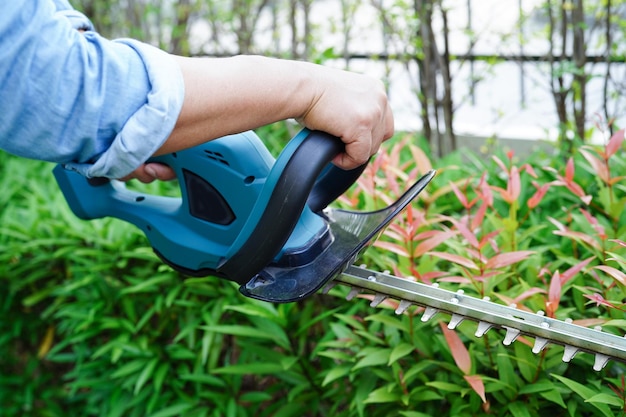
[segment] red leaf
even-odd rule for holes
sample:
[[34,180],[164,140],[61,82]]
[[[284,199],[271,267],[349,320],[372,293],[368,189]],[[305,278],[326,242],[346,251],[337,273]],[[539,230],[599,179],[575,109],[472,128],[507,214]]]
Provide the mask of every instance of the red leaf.
[[513,166],[509,175],[509,179],[507,185],[507,192],[512,200],[507,202],[512,203],[518,199],[520,192],[521,187],[520,180],[519,171],[517,167]]
[[470,259],[457,255],[448,253],[440,252],[428,252],[428,254],[436,257],[437,258],[447,260],[454,263],[464,266],[471,269],[479,269],[475,262]]
[[581,153],[590,164],[602,181],[606,183],[610,182],[610,177],[607,164],[602,160],[599,159],[584,149],[580,149]]
[[510,252],[498,254],[490,258],[485,265],[487,269],[492,269],[504,267],[521,261],[525,259],[529,256],[535,252],[531,251],[513,251],[515,252]]
[[622,285],[626,285],[626,274],[623,272],[613,267],[605,265],[599,265],[592,268],[597,269],[598,269],[603,271],[617,281]]
[[561,285],[564,285],[566,283],[577,274],[581,270],[594,259],[595,259],[595,255],[573,266],[561,274]]
[[573,158],[569,157],[567,164],[566,162],[565,178],[567,183],[569,183],[573,181],[575,171]]
[[601,326],[602,325],[608,321],[608,319],[598,318],[591,318],[587,319],[573,320],[572,323],[578,325],[578,326],[589,327]]
[[485,388],[482,379],[481,375],[465,375],[464,377],[465,379],[476,393],[479,395],[483,403],[486,403]]
[[452,189],[454,193],[463,206],[466,209],[471,207],[468,202],[467,196],[462,193],[459,189],[454,182],[450,182],[450,186]]
[[476,248],[480,245],[475,235],[468,229],[466,225],[461,222],[455,221],[454,222],[454,223],[458,230],[461,234],[468,242],[472,247]]
[[525,291],[521,294],[519,295],[513,300],[516,304],[536,294],[543,293],[547,292],[543,289],[535,287],[534,287]]
[[481,177],[480,183],[479,183],[477,192],[482,200],[491,207],[493,204],[493,195],[491,189],[486,181],[486,173],[483,173]]
[[414,257],[418,257],[429,251],[433,249],[446,240],[454,236],[457,233],[454,231],[441,231],[429,238],[421,242],[415,249],[413,255]]
[[487,209],[489,205],[487,201],[483,200],[483,202],[478,209],[475,215],[472,219],[471,221],[471,225],[472,229],[475,229],[482,225]]
[[503,171],[508,173],[508,170],[506,166],[497,156],[493,156],[492,158],[496,163],[502,170]]
[[603,226],[599,223],[597,219],[588,212],[588,211],[581,208],[580,210],[583,214],[586,219],[592,226],[598,234],[599,237],[603,240],[607,238],[607,236]]
[[602,295],[595,293],[590,295],[586,294],[583,294],[584,297],[589,299],[595,302],[597,307],[598,306],[603,305],[610,308],[615,308],[615,306],[609,302],[604,299]]
[[618,239],[610,239],[611,242],[614,242],[621,246],[626,247],[626,242],[623,241]]
[[540,186],[534,181],[533,180],[533,184],[537,190],[533,196],[527,201],[527,205],[529,209],[532,209],[536,207],[541,201],[549,189],[550,188],[550,184],[544,184]]
[[373,243],[373,246],[380,248],[399,255],[405,257],[409,257],[409,253],[405,247],[395,243],[384,241],[377,241]]
[[450,330],[445,323],[439,322],[441,328],[452,355],[457,365],[462,372],[467,375],[471,370],[471,359],[468,350],[463,344],[458,335],[454,330]]
[[624,129],[621,129],[614,134],[610,139],[606,146],[605,151],[605,156],[607,159],[614,155],[621,147],[624,140]]
[[598,242],[588,235],[584,233],[568,230],[563,231],[554,231],[553,234],[568,237],[574,240],[579,240],[598,250],[602,250]]
[[562,290],[560,274],[556,271],[551,280],[549,289],[548,298],[548,302],[546,305],[547,313],[549,317],[554,317],[554,313],[555,314],[561,299],[561,288]]

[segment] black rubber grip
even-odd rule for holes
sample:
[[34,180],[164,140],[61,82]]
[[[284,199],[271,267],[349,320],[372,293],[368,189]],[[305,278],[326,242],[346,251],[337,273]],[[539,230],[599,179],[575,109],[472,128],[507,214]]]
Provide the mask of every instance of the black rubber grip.
[[311,131],[308,136],[293,153],[280,176],[266,208],[250,237],[234,255],[218,268],[219,273],[241,284],[245,284],[271,262],[287,241],[295,227],[307,202],[314,207],[313,211],[320,211],[351,186],[365,167],[349,171],[344,171],[332,165],[320,178],[320,175],[332,160],[345,149],[341,140],[331,135],[317,131]]

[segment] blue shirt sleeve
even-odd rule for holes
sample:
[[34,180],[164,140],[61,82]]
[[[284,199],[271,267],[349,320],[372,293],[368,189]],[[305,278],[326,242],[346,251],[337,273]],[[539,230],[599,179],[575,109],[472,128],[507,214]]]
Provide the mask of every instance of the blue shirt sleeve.
[[119,178],[131,172],[148,158],[162,145],[173,129],[181,109],[184,96],[184,86],[180,69],[171,56],[152,46],[129,39],[108,40],[91,31],[80,34],[73,26],[81,19],[74,20],[66,15],[76,13],[65,0],[11,0],[0,5],[0,134],[0,148],[20,156],[60,163],[89,177]]

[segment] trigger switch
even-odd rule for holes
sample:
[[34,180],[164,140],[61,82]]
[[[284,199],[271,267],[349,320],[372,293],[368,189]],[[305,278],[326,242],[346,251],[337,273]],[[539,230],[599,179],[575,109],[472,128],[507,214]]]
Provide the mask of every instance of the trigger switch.
[[233,222],[236,218],[230,206],[221,194],[211,184],[201,177],[194,173],[187,170],[183,170],[189,204],[190,214],[195,217],[213,223],[223,225],[227,225]]

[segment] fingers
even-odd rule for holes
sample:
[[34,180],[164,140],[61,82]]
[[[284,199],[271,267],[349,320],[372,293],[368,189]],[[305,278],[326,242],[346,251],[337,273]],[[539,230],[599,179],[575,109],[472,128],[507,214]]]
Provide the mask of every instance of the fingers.
[[382,82],[364,75],[343,71],[336,71],[317,67],[319,74],[315,96],[307,110],[299,120],[308,128],[324,131],[340,138],[345,144],[345,152],[335,158],[333,162],[339,167],[345,169],[353,169],[367,162],[371,156],[377,152],[382,142],[390,138],[394,132],[394,122],[393,115],[384,86]]
[[373,117],[363,124],[363,128],[352,136],[340,136],[345,144],[345,152],[337,156],[333,162],[335,165],[347,170],[355,168],[367,162],[379,149],[382,143],[393,136],[394,132],[394,121],[392,112],[389,103],[385,101],[384,106],[384,111],[380,112],[378,118]]
[[128,181],[132,179],[136,179],[143,183],[149,183],[155,180],[160,180],[165,181],[172,180],[176,178],[175,172],[168,166],[158,163],[147,163],[143,164],[130,174],[120,179],[122,181]]

